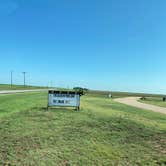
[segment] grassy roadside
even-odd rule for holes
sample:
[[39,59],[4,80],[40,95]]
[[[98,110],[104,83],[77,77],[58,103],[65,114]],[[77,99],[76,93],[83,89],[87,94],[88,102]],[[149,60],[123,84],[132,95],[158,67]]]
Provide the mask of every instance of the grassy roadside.
[[166,165],[166,139],[166,116],[161,114],[142,110],[117,103],[116,103],[109,99],[101,97],[83,96],[81,100],[81,112],[76,112],[72,110],[58,109],[52,109],[46,112],[44,108],[46,105],[47,94],[44,92],[40,93],[31,93],[6,95],[0,96],[0,148],[0,165],[10,164],[13,165],[82,165],[136,165]]
[[31,90],[36,89],[41,89],[45,88],[46,90],[46,87],[34,86],[30,86],[16,85],[10,86],[12,85],[6,84],[0,84],[0,90],[22,90],[26,89],[24,90],[28,89],[26,90],[33,89]]
[[147,97],[146,100],[139,100],[139,102],[150,104],[162,107],[166,107],[166,102],[163,102],[161,97]]

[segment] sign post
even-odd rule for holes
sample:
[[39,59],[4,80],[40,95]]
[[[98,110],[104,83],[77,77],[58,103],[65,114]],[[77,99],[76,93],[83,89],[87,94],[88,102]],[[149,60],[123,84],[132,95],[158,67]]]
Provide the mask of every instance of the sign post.
[[51,107],[75,107],[77,111],[78,110],[80,109],[80,96],[83,95],[79,92],[75,91],[63,91],[49,90],[48,93],[48,108]]

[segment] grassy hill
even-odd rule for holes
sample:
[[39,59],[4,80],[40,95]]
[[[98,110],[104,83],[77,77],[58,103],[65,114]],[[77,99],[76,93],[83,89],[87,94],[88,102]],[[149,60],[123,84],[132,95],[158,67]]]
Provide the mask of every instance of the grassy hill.
[[105,97],[98,95],[91,94],[86,95],[81,98],[81,109],[79,112],[68,109],[51,109],[47,112],[45,109],[47,102],[47,93],[43,92],[39,93],[16,94],[8,95],[0,95],[0,161],[0,165],[54,165],[60,165],[64,166],[69,165],[85,165],[89,166],[96,165],[125,165],[166,165],[166,115],[144,110],[142,110],[117,103]]

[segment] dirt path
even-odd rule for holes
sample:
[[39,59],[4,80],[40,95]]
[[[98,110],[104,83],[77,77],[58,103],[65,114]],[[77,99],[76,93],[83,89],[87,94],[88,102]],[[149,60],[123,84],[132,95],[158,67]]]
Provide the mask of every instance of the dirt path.
[[143,109],[150,110],[152,111],[166,114],[166,108],[152,105],[148,104],[146,104],[138,102],[138,101],[140,97],[125,97],[127,98],[122,98],[114,99],[114,101],[124,104],[132,106]]

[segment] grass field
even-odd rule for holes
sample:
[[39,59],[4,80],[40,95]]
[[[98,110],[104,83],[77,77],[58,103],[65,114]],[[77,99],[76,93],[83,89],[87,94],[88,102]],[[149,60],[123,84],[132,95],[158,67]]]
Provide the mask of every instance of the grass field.
[[154,105],[164,107],[166,107],[166,102],[163,102],[162,97],[147,97],[146,100],[139,100],[140,102]]
[[47,87],[34,86],[30,86],[16,85],[12,85],[12,86],[8,84],[0,84],[0,90],[17,90],[30,89],[40,89],[45,88]]
[[47,94],[43,92],[41,93],[32,93],[9,95],[0,95],[0,165],[15,165],[19,166],[26,165],[50,165],[66,166],[73,165],[84,165],[88,166],[97,165],[101,166],[120,165],[124,166],[131,165],[166,165],[166,115],[142,110],[113,102],[112,100],[99,95],[97,98],[93,95],[83,96],[81,99],[81,109],[79,112],[68,109],[51,109],[47,112],[45,109],[47,101]]
[[100,91],[90,90],[87,92],[85,93],[89,96],[100,97],[109,97],[107,96],[111,93],[114,99],[115,98],[130,97],[130,96],[134,97],[132,96],[137,97],[157,97],[157,98],[161,97],[161,98],[165,96],[166,95],[158,94],[150,94],[140,93],[124,92],[108,91]]

